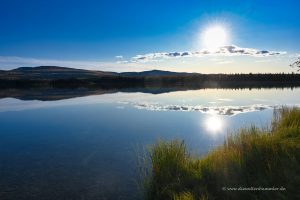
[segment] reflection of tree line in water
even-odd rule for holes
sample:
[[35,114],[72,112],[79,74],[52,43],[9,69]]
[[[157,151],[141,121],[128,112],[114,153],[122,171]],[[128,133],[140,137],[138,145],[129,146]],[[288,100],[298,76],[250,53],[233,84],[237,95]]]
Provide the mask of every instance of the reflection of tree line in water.
[[289,88],[300,87],[300,74],[291,73],[293,74],[224,74],[208,75],[200,74],[173,76],[130,77],[112,76],[101,77],[96,79],[73,79],[39,80],[0,80],[0,98],[11,97],[23,99],[56,100],[90,95],[120,92],[139,92],[156,94],[175,91],[179,91],[212,88],[237,89],[250,89],[273,88]]
[[[191,90],[204,90],[210,88],[194,88],[182,87],[172,88],[164,87],[166,88],[160,87],[145,87],[141,88],[137,87],[133,88],[113,88],[109,89],[97,88],[66,88],[44,87],[35,87],[33,88],[4,88],[0,89],[0,98],[9,98],[7,97],[16,98],[22,100],[39,100],[46,101],[67,99],[71,98],[88,96],[93,95],[97,95],[110,94],[119,92],[134,93],[138,93],[136,92],[142,93],[159,94],[171,92]],[[279,90],[298,88],[296,87],[280,87],[282,88],[275,87],[269,88],[253,88],[257,90],[264,89],[281,89]],[[251,90],[252,88],[220,88],[220,89],[231,90]]]

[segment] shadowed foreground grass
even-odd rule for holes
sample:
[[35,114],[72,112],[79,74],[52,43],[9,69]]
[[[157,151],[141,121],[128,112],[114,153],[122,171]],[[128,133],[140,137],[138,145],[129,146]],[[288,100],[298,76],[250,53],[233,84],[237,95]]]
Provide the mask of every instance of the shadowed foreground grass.
[[223,145],[210,152],[202,158],[198,158],[189,154],[183,141],[176,140],[169,142],[160,141],[151,147],[149,152],[150,156],[149,161],[150,169],[145,181],[145,199],[172,199],[176,200],[207,199],[300,199],[300,108],[282,108],[274,112],[273,122],[268,130],[264,130],[254,127],[241,129],[238,133],[229,135]]

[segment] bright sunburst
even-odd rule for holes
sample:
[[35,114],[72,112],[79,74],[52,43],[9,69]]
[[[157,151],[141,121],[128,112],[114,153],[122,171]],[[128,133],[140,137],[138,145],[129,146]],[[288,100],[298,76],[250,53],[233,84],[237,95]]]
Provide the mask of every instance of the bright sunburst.
[[228,37],[226,30],[221,26],[215,26],[207,28],[203,34],[202,39],[204,44],[206,48],[211,49],[215,49],[221,46],[223,46],[227,43]]
[[218,116],[214,115],[210,116],[206,119],[205,124],[207,131],[208,131],[213,134],[221,131],[223,127],[223,122]]

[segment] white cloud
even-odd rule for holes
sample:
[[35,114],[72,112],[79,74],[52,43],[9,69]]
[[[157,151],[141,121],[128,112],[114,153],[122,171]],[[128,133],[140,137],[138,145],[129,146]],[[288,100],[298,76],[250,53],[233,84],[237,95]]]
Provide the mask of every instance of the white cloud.
[[243,48],[233,45],[229,45],[231,46],[224,46],[219,48],[215,50],[211,50],[203,49],[199,51],[195,51],[173,52],[164,52],[152,53],[141,55],[137,55],[133,57],[132,56],[131,62],[136,62],[138,63],[158,61],[159,60],[173,58],[194,57],[201,57],[209,55],[231,56],[237,56],[244,55],[256,57],[262,57],[278,55],[286,54],[286,52],[278,51],[261,50],[250,48]]
[[289,57],[294,58],[299,58],[300,57],[300,53],[292,53],[294,54],[290,54]]
[[274,61],[275,60],[269,59],[264,59],[262,60],[255,60],[256,63],[266,63]]
[[125,58],[121,55],[118,55],[114,57],[117,59],[121,59]]
[[116,62],[119,64],[122,64],[129,63],[129,61],[124,60],[120,60]]
[[220,61],[216,63],[220,65],[226,64],[230,64],[235,62],[232,60],[223,60],[225,61]]

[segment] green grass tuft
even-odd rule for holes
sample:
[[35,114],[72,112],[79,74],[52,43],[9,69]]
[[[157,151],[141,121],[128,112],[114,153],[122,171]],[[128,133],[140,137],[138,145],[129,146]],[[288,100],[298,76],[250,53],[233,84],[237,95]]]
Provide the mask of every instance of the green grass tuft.
[[[187,151],[184,142],[179,140],[175,140],[170,142],[159,141],[151,147],[149,151],[150,159],[150,172],[145,180],[145,195],[146,199],[162,199],[166,200],[171,199],[177,200],[208,199],[300,199],[300,108],[284,108],[275,110],[272,124],[269,130],[261,129],[253,126],[249,128],[240,129],[238,133],[229,135],[226,139],[223,145],[213,150],[203,157],[199,158],[192,157]],[[285,188],[285,190],[272,191],[250,190],[256,188]],[[237,191],[230,191],[230,188],[237,188]],[[248,188],[248,190],[242,190],[242,188]]]

